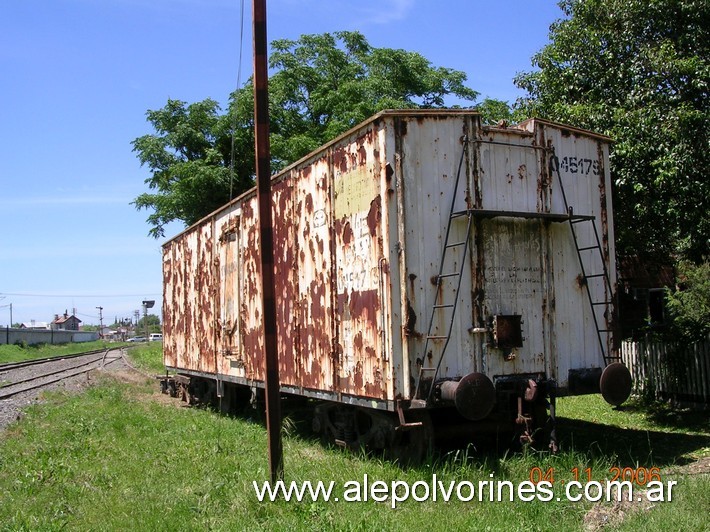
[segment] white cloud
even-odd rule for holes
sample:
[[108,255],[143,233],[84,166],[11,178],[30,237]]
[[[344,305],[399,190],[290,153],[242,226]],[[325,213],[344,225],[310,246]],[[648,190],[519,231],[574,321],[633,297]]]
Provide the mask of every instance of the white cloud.
[[364,7],[362,10],[368,22],[376,24],[388,24],[405,19],[409,14],[414,4],[414,0],[388,0],[386,1],[378,1],[374,2],[374,7]]

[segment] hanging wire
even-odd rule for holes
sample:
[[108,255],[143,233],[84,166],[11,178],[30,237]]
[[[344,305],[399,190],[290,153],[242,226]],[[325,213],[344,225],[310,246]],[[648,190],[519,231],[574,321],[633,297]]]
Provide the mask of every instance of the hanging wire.
[[244,0],[240,0],[240,32],[239,53],[237,79],[235,94],[233,104],[234,111],[232,119],[230,159],[230,190],[229,203],[233,200],[234,177],[235,139],[237,124],[237,114],[241,84],[242,68],[243,45],[244,31]]

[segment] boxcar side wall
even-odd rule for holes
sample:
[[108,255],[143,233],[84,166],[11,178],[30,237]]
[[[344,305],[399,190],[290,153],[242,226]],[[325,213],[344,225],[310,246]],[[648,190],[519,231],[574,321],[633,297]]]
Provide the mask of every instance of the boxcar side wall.
[[[386,160],[387,129],[383,120],[373,120],[365,127],[305,159],[273,180],[273,190],[279,367],[281,382],[286,391],[348,402],[359,402],[379,408],[391,408],[397,389],[392,358],[392,284],[390,280],[390,233],[392,165]],[[165,344],[165,360],[168,367],[219,377],[239,383],[260,385],[263,380],[261,298],[258,254],[259,236],[255,194],[250,192],[167,243],[164,249],[165,296],[164,301],[165,331],[170,338]]]
[[[462,174],[456,202],[456,210],[466,209],[466,172],[470,162],[465,156],[466,145],[460,141],[464,135],[471,135],[477,126],[470,117],[443,116],[429,118],[424,128],[416,118],[400,117],[395,122],[397,169],[398,218],[400,249],[395,258],[399,263],[402,302],[404,357],[408,357],[409,383],[404,383],[405,396],[410,398],[417,380],[420,367],[433,368],[438,362],[437,351],[445,340],[430,341],[426,354],[424,350],[437,289],[432,281],[438,273],[456,177],[463,154]],[[471,309],[471,268],[464,269],[449,349],[447,351],[442,376],[461,377],[479,366],[473,355],[473,338],[469,333]],[[434,316],[432,336],[446,335],[451,317],[451,310],[442,309]],[[449,251],[445,262],[444,273],[458,270],[462,260],[468,263],[468,257],[462,256],[460,248]],[[448,304],[454,301],[456,280],[452,279],[439,286],[440,295]],[[459,218],[452,227],[451,241],[465,240],[466,218]]]

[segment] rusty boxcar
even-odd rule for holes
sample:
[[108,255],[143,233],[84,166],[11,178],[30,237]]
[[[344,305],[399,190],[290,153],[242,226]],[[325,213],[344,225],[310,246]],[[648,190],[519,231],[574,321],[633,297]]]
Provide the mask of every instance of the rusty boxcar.
[[[630,376],[617,357],[614,334],[616,277],[609,167],[609,137],[534,118],[513,127],[483,127],[479,114],[468,110],[383,111],[272,177],[279,367],[282,393],[323,400],[315,410],[314,430],[342,444],[416,449],[445,433],[509,427],[525,440],[539,427],[554,422],[554,398],[559,395],[601,392],[612,405],[625,401],[630,391]],[[257,195],[252,189],[164,244],[164,354],[166,366],[179,374],[170,383],[190,394],[234,399],[242,389],[264,387]]]

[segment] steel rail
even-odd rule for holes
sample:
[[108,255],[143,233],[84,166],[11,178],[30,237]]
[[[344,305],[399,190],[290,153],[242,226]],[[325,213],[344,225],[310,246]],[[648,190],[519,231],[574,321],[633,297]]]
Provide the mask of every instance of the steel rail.
[[[34,376],[33,377],[10,383],[0,387],[0,400],[6,399],[17,394],[43,387],[87,372],[97,368],[94,364],[101,361],[100,367],[107,365],[121,358],[120,354],[115,358],[104,361],[104,355],[103,355],[88,362],[87,362],[52,372]],[[35,385],[14,390],[9,390],[9,388],[14,388],[22,384],[43,379],[47,377],[51,377],[56,375],[58,377],[43,381]]]
[[[102,353],[106,351],[106,348],[103,349],[95,350],[79,353],[67,355],[59,355],[23,361],[0,364],[0,372],[2,372],[14,369],[36,365],[57,360],[71,359],[94,354]],[[113,348],[112,350],[117,348]]]

